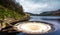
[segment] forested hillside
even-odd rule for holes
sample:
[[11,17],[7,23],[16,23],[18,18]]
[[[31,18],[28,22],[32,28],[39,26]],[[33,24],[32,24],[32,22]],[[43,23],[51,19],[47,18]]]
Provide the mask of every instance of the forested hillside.
[[3,7],[7,8],[11,10],[13,10],[20,13],[20,14],[24,14],[23,11],[23,9],[21,5],[14,0],[0,0],[0,5],[5,6]]
[[18,21],[27,20],[28,18],[28,16],[25,12],[24,14],[23,7],[21,5],[14,0],[0,0],[0,19],[2,22],[0,22],[1,23],[2,23],[2,28],[5,28],[6,26],[6,24],[10,24],[10,23]]

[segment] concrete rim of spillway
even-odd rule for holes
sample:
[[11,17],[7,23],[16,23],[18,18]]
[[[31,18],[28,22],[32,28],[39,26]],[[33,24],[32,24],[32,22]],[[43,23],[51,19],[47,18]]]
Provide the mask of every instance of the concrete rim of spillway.
[[[52,24],[49,23],[46,23],[46,22],[34,22],[34,21],[31,21],[31,22],[29,21],[29,22],[20,22],[14,25],[14,29],[19,32],[26,33],[26,34],[45,34],[45,33],[53,32],[55,29]],[[49,29],[48,28],[46,29],[47,30],[46,32],[44,31],[44,32],[32,32],[30,31],[30,32],[29,31],[28,32],[27,31],[25,31],[25,29],[22,30],[22,28],[21,27],[23,27],[23,25],[26,25],[26,24],[32,24],[32,23],[35,23],[33,25],[37,23],[38,24],[38,23],[44,25],[51,27]],[[48,29],[48,30],[47,30]]]

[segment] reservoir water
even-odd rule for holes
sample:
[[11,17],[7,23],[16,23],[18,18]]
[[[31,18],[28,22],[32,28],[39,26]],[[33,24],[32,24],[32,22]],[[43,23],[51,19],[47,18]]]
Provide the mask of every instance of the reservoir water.
[[[30,21],[36,21],[45,22],[49,23],[53,25],[55,29],[54,31],[46,34],[41,34],[44,35],[60,35],[60,16],[30,16],[29,22]],[[27,34],[19,33],[16,35],[25,35]]]

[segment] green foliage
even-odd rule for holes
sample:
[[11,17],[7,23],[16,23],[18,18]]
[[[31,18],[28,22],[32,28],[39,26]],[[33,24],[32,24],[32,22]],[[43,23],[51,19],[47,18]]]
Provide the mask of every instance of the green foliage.
[[18,3],[14,0],[0,0],[0,5],[4,6],[4,7],[14,11],[19,13],[23,15],[25,15],[25,12],[24,14],[23,9],[21,5],[18,4],[20,3]]
[[23,15],[19,14],[19,13],[12,10],[10,10],[1,6],[0,7],[0,19],[11,18],[18,19],[22,18]]

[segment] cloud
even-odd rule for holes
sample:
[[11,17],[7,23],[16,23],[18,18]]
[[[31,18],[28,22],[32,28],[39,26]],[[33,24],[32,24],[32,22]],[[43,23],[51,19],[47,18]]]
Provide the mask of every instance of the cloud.
[[18,2],[22,5],[25,12],[37,13],[38,14],[45,11],[48,11],[60,9],[60,0],[17,0],[17,2]]

